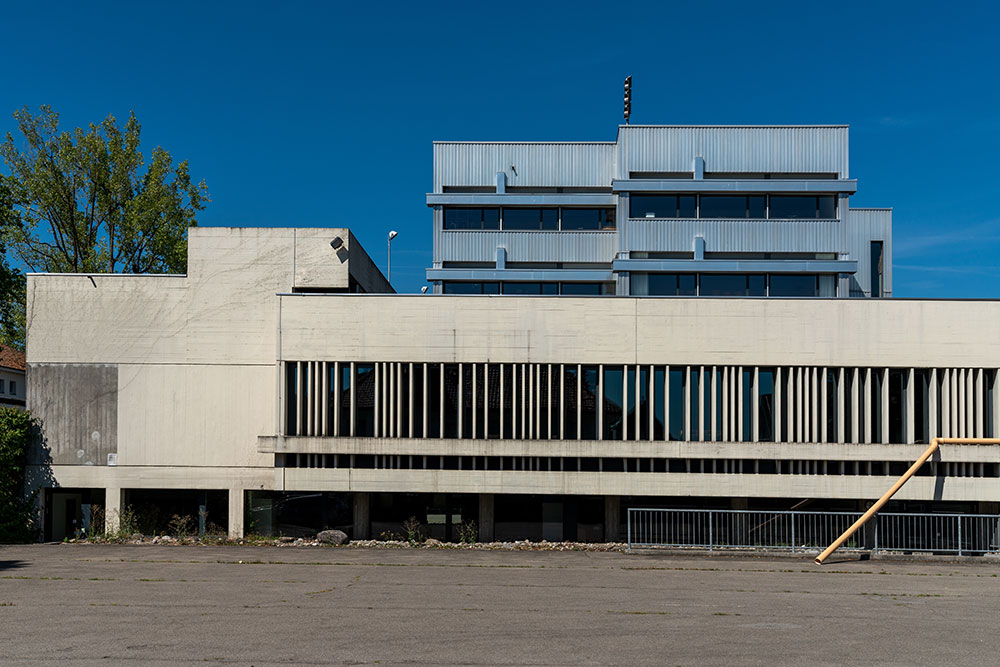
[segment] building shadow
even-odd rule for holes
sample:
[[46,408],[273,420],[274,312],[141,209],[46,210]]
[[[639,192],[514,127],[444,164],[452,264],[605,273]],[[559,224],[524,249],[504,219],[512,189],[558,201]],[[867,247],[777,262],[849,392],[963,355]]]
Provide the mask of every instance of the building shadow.
[[47,506],[45,500],[46,491],[59,487],[52,470],[52,459],[51,452],[40,421],[34,420],[32,426],[28,449],[27,464],[25,469],[24,500],[33,510],[31,514],[32,519],[29,528],[34,535],[36,541],[43,541],[45,531]]

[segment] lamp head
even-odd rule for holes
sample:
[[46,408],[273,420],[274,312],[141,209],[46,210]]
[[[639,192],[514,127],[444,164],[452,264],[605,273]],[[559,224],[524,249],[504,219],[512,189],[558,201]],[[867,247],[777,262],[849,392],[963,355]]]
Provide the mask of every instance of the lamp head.
[[398,234],[398,232],[394,230],[393,230],[389,232],[388,237],[390,241],[395,238]]

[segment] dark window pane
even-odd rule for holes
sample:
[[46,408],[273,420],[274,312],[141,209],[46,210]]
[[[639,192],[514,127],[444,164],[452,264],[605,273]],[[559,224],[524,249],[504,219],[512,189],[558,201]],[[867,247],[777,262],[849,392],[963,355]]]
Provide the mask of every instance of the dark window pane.
[[595,296],[603,294],[603,283],[561,283],[561,293],[564,295],[573,295],[578,296],[580,295]]
[[654,372],[654,384],[653,401],[654,423],[654,430],[653,437],[657,440],[662,440],[665,436],[664,394],[665,372],[665,368],[661,366],[656,366]]
[[[597,366],[582,366],[583,373],[581,391],[581,428],[580,435],[581,439],[597,440],[598,408],[600,402],[598,394],[598,380],[599,370]],[[566,390],[569,391],[569,385]]]
[[774,441],[774,370],[770,368],[760,368],[758,374],[759,381],[758,388],[758,427],[759,441],[764,442]]
[[444,208],[444,230],[478,229],[495,230],[499,229],[499,208]]
[[352,379],[350,363],[342,363],[340,367],[341,375],[339,405],[340,413],[339,436],[350,436],[350,411],[351,403],[350,399]]
[[500,208],[488,208],[483,210],[483,230],[500,230]]
[[672,195],[630,195],[630,218],[673,218],[677,216],[677,197]]
[[699,402],[697,398],[699,390],[700,370],[696,367],[691,367],[689,375],[691,400],[689,401],[690,431],[687,437],[691,440],[698,440],[700,431],[699,426]]
[[558,230],[558,209],[552,208],[547,209],[531,208],[503,208],[503,228],[513,230]]
[[375,394],[375,369],[374,364],[356,364],[355,411],[355,435],[362,437],[370,437],[375,435],[375,414],[374,410]]
[[693,296],[697,294],[696,274],[679,274],[677,277],[677,290],[676,294],[679,296]]
[[297,363],[293,362],[286,363],[286,428],[285,433],[291,435],[297,434],[297,406],[298,402],[297,389]]
[[502,293],[506,295],[536,295],[541,294],[541,283],[533,282],[518,283],[514,282],[507,282],[502,284]]
[[782,195],[770,196],[770,217],[778,219],[815,219],[817,215],[817,196]]
[[461,437],[458,431],[458,402],[459,374],[457,364],[444,364],[444,412],[445,424],[444,437],[449,438],[454,438]]
[[541,223],[540,228],[543,230],[549,230],[553,231],[558,230],[558,208],[547,208],[545,209],[541,209]]
[[446,294],[499,294],[499,284],[494,282],[485,283],[473,282],[444,282],[442,291]]
[[541,283],[541,294],[546,295],[558,295],[558,283],[550,282],[552,283]]
[[831,219],[836,218],[836,198],[832,195],[818,196],[818,209],[819,207],[818,218]]
[[684,393],[686,385],[686,376],[684,368],[671,367],[669,375],[669,436],[671,440],[685,440],[684,423]]
[[673,296],[677,295],[677,274],[648,274],[648,294],[652,296]]
[[748,276],[748,285],[747,296],[766,296],[766,276],[763,274],[753,274]]
[[883,270],[882,261],[883,243],[880,241],[872,241],[870,247],[870,295],[874,298],[878,298],[882,296],[882,276]]
[[766,218],[766,196],[762,195],[758,196],[750,196],[748,199],[749,203],[748,208],[748,217],[751,218],[761,219]]
[[601,220],[602,225],[600,229],[607,230],[614,230],[616,227],[616,210],[612,207],[607,209],[602,209]]
[[562,208],[562,230],[597,230],[614,228],[614,209],[584,209]]
[[747,276],[744,274],[701,274],[700,278],[701,286],[700,296],[745,296],[747,291]]
[[678,210],[677,217],[682,218],[696,218],[696,197],[693,195],[680,195],[678,198]]
[[718,195],[701,195],[701,201],[700,218],[747,218],[747,196]]
[[603,438],[607,440],[621,440],[623,436],[623,384],[625,380],[623,367],[604,367],[603,386],[604,391],[603,402]]
[[794,297],[810,297],[818,295],[817,280],[817,276],[813,275],[790,275],[772,274],[770,277],[770,287],[769,296]]

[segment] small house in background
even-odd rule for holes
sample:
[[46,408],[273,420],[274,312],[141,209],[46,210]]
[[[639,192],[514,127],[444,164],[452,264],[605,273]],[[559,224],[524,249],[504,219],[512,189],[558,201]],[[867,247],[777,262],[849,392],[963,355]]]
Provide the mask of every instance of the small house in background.
[[0,407],[14,407],[20,409],[25,409],[25,353],[9,346],[3,345],[0,349]]

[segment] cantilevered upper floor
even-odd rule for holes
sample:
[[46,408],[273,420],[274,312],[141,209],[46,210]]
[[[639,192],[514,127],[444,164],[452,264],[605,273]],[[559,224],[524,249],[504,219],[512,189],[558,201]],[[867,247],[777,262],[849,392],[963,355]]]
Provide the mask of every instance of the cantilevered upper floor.
[[848,126],[620,126],[615,142],[435,142],[434,147],[434,184],[426,202],[433,210],[434,258],[427,275],[438,293],[706,296],[891,296],[891,209],[850,209],[849,200],[859,186],[848,174]]

